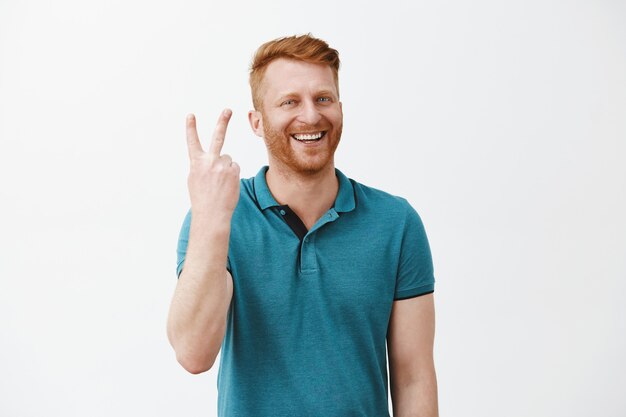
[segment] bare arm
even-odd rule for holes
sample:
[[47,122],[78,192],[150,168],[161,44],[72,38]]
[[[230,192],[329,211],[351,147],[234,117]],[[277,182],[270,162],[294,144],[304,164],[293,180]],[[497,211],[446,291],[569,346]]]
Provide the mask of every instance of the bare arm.
[[210,219],[192,214],[188,249],[185,259],[185,264],[178,281],[171,303],[167,326],[168,338],[175,351],[178,362],[188,371],[195,374],[210,370],[219,351],[226,330],[226,318],[233,291],[232,277],[225,267],[228,247],[229,231],[224,229],[230,226],[230,222],[217,225]]
[[433,357],[433,350],[435,327],[434,301],[432,293],[413,298],[395,301],[393,305],[388,336],[390,379],[392,403],[394,416],[399,417],[438,417],[438,404],[437,383]]
[[233,295],[233,284],[232,277],[226,268],[230,231],[230,221],[239,196],[239,166],[227,155],[220,155],[230,111],[225,111],[220,117],[209,151],[203,153],[197,134],[194,116],[187,118],[187,137],[191,167],[188,183],[192,205],[189,238],[184,267],[179,278],[171,303],[167,324],[168,339],[175,351],[178,362],[188,371],[195,374],[210,370],[218,353],[225,334],[227,313]]

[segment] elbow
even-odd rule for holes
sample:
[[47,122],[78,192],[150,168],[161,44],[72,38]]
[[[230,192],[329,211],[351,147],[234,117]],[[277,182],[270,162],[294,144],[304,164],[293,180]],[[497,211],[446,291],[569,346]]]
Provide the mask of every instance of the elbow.
[[179,364],[188,372],[195,375],[203,373],[211,369],[215,361],[208,358],[204,358],[192,357],[189,355],[185,355],[177,353],[176,358]]
[[195,347],[190,345],[184,340],[173,337],[173,334],[168,327],[168,336],[171,345],[175,353],[177,362],[187,371],[192,374],[199,374],[207,371],[211,369],[215,361],[216,355],[211,354],[211,349],[199,349],[196,345]]
[[201,338],[195,335],[191,335],[187,332],[182,332],[175,328],[170,321],[167,327],[167,335],[170,343],[175,353],[177,362],[188,372],[195,375],[203,373],[211,369],[213,366],[221,346],[217,344],[218,339],[213,337]]

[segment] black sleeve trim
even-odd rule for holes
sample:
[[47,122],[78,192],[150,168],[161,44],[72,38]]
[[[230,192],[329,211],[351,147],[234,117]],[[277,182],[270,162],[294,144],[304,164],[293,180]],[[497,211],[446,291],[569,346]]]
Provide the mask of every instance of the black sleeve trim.
[[403,297],[399,298],[395,298],[394,301],[403,300],[418,297],[420,296],[429,294],[434,293],[434,290],[418,294],[411,296]]

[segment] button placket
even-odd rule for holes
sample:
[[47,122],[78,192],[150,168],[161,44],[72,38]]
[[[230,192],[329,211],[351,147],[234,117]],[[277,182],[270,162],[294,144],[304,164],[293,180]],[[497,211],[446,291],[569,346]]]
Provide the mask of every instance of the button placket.
[[301,266],[300,266],[302,274],[308,274],[317,272],[318,266],[315,248],[315,241],[313,235],[307,235],[303,240],[301,247]]
[[315,237],[318,229],[319,229],[327,223],[334,221],[339,217],[334,209],[330,209],[325,215],[321,217],[318,221],[308,232],[303,239],[301,246],[300,259],[300,269],[302,274],[309,274],[317,272],[319,267],[317,260],[317,256],[315,244]]

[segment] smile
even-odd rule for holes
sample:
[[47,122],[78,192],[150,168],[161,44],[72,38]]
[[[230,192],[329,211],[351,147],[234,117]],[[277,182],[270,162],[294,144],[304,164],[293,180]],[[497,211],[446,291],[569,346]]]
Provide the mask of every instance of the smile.
[[304,133],[296,134],[292,134],[291,137],[301,142],[314,142],[319,140],[325,135],[326,131],[320,131],[322,132]]

